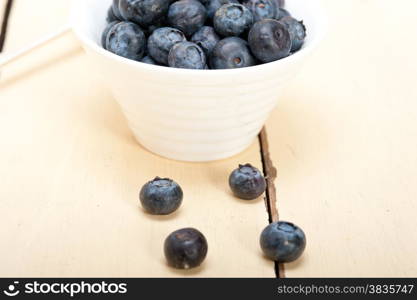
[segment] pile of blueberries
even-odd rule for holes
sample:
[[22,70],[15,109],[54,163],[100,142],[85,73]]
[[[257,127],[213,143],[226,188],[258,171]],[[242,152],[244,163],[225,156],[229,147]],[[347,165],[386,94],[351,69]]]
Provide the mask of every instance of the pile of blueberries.
[[[260,238],[260,247],[267,258],[281,263],[294,261],[300,257],[304,250],[306,245],[306,238],[304,232],[297,226],[288,222],[280,221],[269,224],[262,232]],[[199,266],[204,260],[208,251],[208,244],[204,235],[196,229],[192,228],[184,228],[172,232],[165,240],[164,247],[164,251],[168,264],[172,267],[180,269],[189,269]],[[180,186],[174,181],[170,179],[156,177],[155,179],[145,184],[141,189],[139,197],[143,208],[148,213],[154,215],[167,215],[176,211],[181,205],[183,198],[183,192]],[[232,191],[236,197],[245,200],[252,200],[256,199],[264,193],[267,185],[264,177],[261,172],[250,164],[241,165],[230,174],[229,179],[229,184]]]
[[107,19],[108,24],[102,35],[102,46],[109,51],[126,58],[149,64],[190,69],[226,69],[247,67],[274,61],[284,58],[299,50],[303,45],[306,35],[306,29],[302,22],[292,17],[288,11],[284,9],[284,0],[126,0],[113,0],[113,4],[109,9]]

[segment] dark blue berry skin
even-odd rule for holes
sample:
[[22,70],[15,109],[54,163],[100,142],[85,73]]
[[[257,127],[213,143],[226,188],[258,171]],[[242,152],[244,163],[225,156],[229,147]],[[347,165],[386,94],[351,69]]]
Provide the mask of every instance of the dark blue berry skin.
[[266,19],[258,22],[253,25],[249,33],[248,38],[250,49],[257,59],[264,63],[275,61],[288,56],[292,46],[290,34],[286,26],[282,23],[276,20]]
[[241,165],[236,169],[232,172],[229,178],[229,184],[231,189],[236,197],[246,200],[253,200],[257,198],[262,195],[265,191],[266,187],[266,182],[264,177],[260,171],[256,168],[249,164]]
[[264,19],[272,19],[276,17],[277,15],[278,8],[276,2],[273,0],[245,0],[241,3],[245,6],[252,12],[254,20],[254,22],[257,22]]
[[287,16],[291,16],[291,15],[286,9],[280,8],[279,8],[277,12],[277,15],[275,19],[281,20],[280,19]]
[[145,34],[148,36],[149,36],[157,29],[164,27],[166,27],[168,23],[166,17],[163,17],[161,18],[153,23],[153,24],[147,27]]
[[286,25],[287,28],[290,34],[292,44],[291,51],[292,52],[298,51],[302,46],[306,37],[306,28],[303,23],[302,21],[299,21],[294,18],[290,16],[288,16],[280,19],[279,21]]
[[213,27],[208,26],[204,26],[201,28],[192,36],[191,41],[195,43],[201,47],[205,53],[207,57],[210,55],[213,49],[220,40],[219,36],[218,36]]
[[226,4],[220,7],[216,12],[214,16],[213,22],[215,30],[220,34],[224,36],[238,36],[247,30],[252,26],[253,22],[253,17],[251,12],[244,6],[240,4]]
[[282,263],[286,263],[294,261],[301,256],[306,246],[306,238],[304,232],[298,227],[292,223],[280,221],[281,222],[270,223],[263,231],[260,237],[260,245],[263,252],[269,259]]
[[116,21],[120,21],[120,19],[118,19],[115,15],[113,11],[113,7],[111,5],[108,10],[106,19],[107,23],[110,23]]
[[206,63],[206,57],[203,50],[196,44],[191,42],[181,42],[183,43],[178,43],[174,45],[171,49],[169,53],[168,60],[168,64],[170,67],[188,69],[205,69]]
[[120,56],[130,59],[140,61],[144,55],[146,47],[146,38],[144,33],[140,27],[134,23],[130,22],[119,22],[110,28],[107,35],[105,46],[106,49]]
[[285,6],[285,0],[272,0],[275,1],[278,8],[281,8]]
[[113,13],[117,19],[122,20],[123,20],[123,18],[120,12],[119,8],[119,4],[120,0],[113,0],[112,8],[113,12]]
[[154,31],[148,40],[148,47],[147,49],[150,56],[157,62],[164,65],[168,65],[168,56],[169,52],[174,45],[181,42],[186,41],[184,34],[176,28],[167,27],[163,27]]
[[207,240],[201,232],[193,228],[184,228],[173,232],[165,239],[164,246],[164,253],[168,263],[171,267],[179,269],[191,269],[200,266],[207,254],[208,248]]
[[106,44],[107,38],[107,36],[109,32],[114,25],[119,23],[121,21],[115,21],[108,23],[102,34],[101,41],[102,46],[105,50],[107,48]]
[[147,64],[156,65],[158,64],[149,56],[146,56],[140,61]]
[[170,179],[156,177],[155,179],[145,184],[142,188],[140,192],[140,201],[144,210],[153,215],[167,215],[172,213],[178,209],[182,202],[183,196],[183,192],[181,188],[177,183]]
[[210,57],[209,62],[211,69],[227,69],[240,68],[252,66],[256,64],[256,60],[251,54],[246,41],[240,38],[236,37],[230,37],[220,40],[213,50]]
[[203,26],[205,22],[207,17],[207,13],[205,8],[199,1],[195,0],[180,0],[170,5],[168,13],[168,21],[171,26],[178,29],[182,31],[185,35],[190,37],[193,34]]
[[207,10],[207,15],[209,19],[212,19],[214,16],[216,12],[222,5],[227,4],[233,3],[235,4],[239,4],[239,1],[235,0],[208,0],[205,5]]
[[166,0],[119,0],[119,10],[124,20],[131,21],[136,23],[144,27],[147,27],[153,24],[167,13],[169,5],[169,2]]

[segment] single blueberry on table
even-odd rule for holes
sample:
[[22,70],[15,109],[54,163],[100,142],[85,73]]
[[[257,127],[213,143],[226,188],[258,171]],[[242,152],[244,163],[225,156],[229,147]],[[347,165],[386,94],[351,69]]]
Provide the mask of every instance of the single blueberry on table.
[[206,63],[206,57],[203,50],[196,44],[191,42],[182,42],[174,45],[171,49],[169,53],[168,60],[168,65],[175,68],[194,69],[205,69]]
[[146,38],[144,33],[140,27],[134,23],[130,22],[119,22],[111,27],[108,31],[105,44],[105,48],[109,51],[114,53],[117,55],[130,59],[140,61],[144,55],[146,47]]
[[182,202],[183,196],[183,192],[181,188],[177,183],[170,179],[166,178],[162,178],[156,177],[155,179],[145,184],[141,189],[139,197],[140,197],[140,201],[144,209],[149,213],[155,215],[165,215],[170,214],[178,209]]
[[204,51],[207,57],[210,55],[213,49],[220,40],[219,36],[218,36],[213,27],[208,26],[204,26],[201,28],[192,36],[191,41],[195,43],[201,47]]
[[205,5],[207,10],[207,17],[211,20],[214,16],[217,10],[222,6],[226,4],[230,4],[234,3],[235,4],[239,4],[239,1],[235,0],[208,0]]
[[257,198],[265,192],[266,186],[266,182],[264,177],[261,172],[250,164],[246,164],[244,165],[239,165],[239,167],[232,172],[229,178],[229,185],[235,196],[241,199],[248,200],[253,200]]
[[205,22],[207,17],[207,13],[205,8],[199,1],[195,0],[180,0],[170,5],[168,13],[168,20],[170,25],[182,31],[186,36],[190,36],[198,30],[203,26]]
[[215,30],[220,34],[224,36],[238,36],[251,27],[253,23],[253,17],[251,12],[244,6],[240,4],[225,4],[219,8],[216,12],[214,16],[213,22]]
[[264,19],[272,19],[276,17],[278,8],[275,1],[273,0],[245,0],[241,3],[245,6],[252,12],[254,20],[254,22],[257,22]]
[[131,21],[136,23],[144,27],[148,27],[154,23],[166,14],[168,10],[169,4],[168,0],[119,0],[119,10],[124,20]]
[[304,232],[297,226],[288,222],[281,221],[272,223],[265,228],[261,234],[260,239],[260,245],[263,252],[269,259],[282,263],[286,263],[294,261],[300,257],[305,249],[306,245],[306,238]]
[[120,0],[113,0],[112,7],[113,13],[116,18],[120,20],[123,20],[123,18],[120,12],[119,8],[119,4]]
[[112,22],[108,23],[102,34],[101,41],[102,46],[105,50],[107,48],[106,44],[107,40],[107,36],[109,32],[114,25],[119,23],[121,21],[114,21]]
[[147,64],[156,65],[158,64],[149,56],[146,56],[140,61]]
[[164,65],[168,65],[168,56],[169,52],[174,45],[181,42],[186,41],[184,34],[179,30],[175,28],[167,27],[161,27],[163,28],[156,29],[151,35],[148,40],[148,52],[151,57],[157,62]]
[[165,239],[164,246],[164,253],[168,263],[171,267],[179,269],[189,269],[197,267],[204,261],[208,251],[208,247],[207,240],[201,232],[193,228],[184,228],[173,232]]
[[287,28],[290,34],[291,39],[292,43],[291,52],[294,52],[299,50],[302,46],[306,37],[306,28],[303,23],[302,21],[299,21],[294,18],[290,16],[288,16],[280,19],[279,21],[286,25]]
[[286,25],[276,20],[266,19],[258,22],[253,25],[249,33],[248,38],[249,45],[252,52],[255,56],[257,58],[264,63],[275,61],[288,56],[292,46],[291,37]]

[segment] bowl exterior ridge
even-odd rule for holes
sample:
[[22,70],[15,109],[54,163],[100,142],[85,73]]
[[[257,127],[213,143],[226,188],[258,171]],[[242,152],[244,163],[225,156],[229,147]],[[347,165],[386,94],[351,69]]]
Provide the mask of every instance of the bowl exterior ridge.
[[[74,29],[89,57],[93,72],[102,78],[119,104],[137,141],[150,151],[168,158],[186,161],[209,161],[230,157],[242,151],[253,143],[268,117],[277,104],[282,90],[290,79],[296,75],[313,47],[308,47],[315,42],[314,36],[318,29],[314,27],[316,15],[311,11],[306,20],[307,27],[311,26],[313,33],[304,50],[280,61],[248,68],[229,70],[192,70],[176,69],[144,64],[119,57],[101,48],[99,44],[101,32],[105,25],[105,14],[112,0],[75,0],[72,19]],[[310,0],[292,0],[291,4],[295,13],[304,14],[309,11],[306,6],[313,7]]]

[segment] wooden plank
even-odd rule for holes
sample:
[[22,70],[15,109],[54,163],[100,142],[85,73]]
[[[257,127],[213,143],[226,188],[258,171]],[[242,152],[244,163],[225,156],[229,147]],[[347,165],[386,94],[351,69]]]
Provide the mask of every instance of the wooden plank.
[[392,1],[383,0],[355,1],[328,1],[323,1],[328,11],[331,26],[327,39],[284,94],[278,107],[267,125],[271,156],[278,170],[277,187],[278,206],[280,219],[293,221],[301,226],[306,232],[308,243],[304,257],[299,261],[285,266],[287,277],[383,276],[417,276],[417,220],[415,216],[417,188],[417,101],[417,61],[415,57],[417,50],[417,21],[415,17],[417,3],[412,0],[401,1],[401,5],[393,8]]
[[[13,5],[12,16],[9,21],[9,26],[13,34],[9,34],[9,38],[5,47],[5,51],[15,51],[24,47],[32,43],[42,37],[57,30],[68,22],[68,18],[71,2],[70,0],[46,1],[42,2],[26,0],[13,0]],[[15,34],[17,29],[19,30],[19,34]]]
[[[262,256],[258,243],[259,234],[269,221],[263,199],[253,202],[240,201],[231,196],[226,178],[238,163],[250,162],[262,169],[259,144],[255,142],[247,151],[230,159],[211,163],[184,163],[163,159],[142,149],[134,140],[117,105],[108,92],[87,68],[88,61],[73,37],[69,35],[7,67],[0,78],[0,177],[2,181],[0,192],[0,237],[2,244],[0,251],[0,276],[140,276],[164,277],[189,276],[216,277],[275,277],[273,264]],[[57,20],[65,20],[67,1],[42,1],[42,6],[36,1],[17,1],[13,13],[7,49],[17,49],[37,37],[59,25]],[[209,242],[209,256],[201,268],[188,272],[175,271],[165,265],[162,249],[164,239],[172,230],[191,225],[205,233]],[[178,213],[168,217],[153,217],[145,214],[139,207],[138,194],[140,186],[157,175],[171,177],[180,183],[185,193],[184,203]],[[47,5],[49,18],[36,19]],[[29,29],[23,24],[32,24]]]

